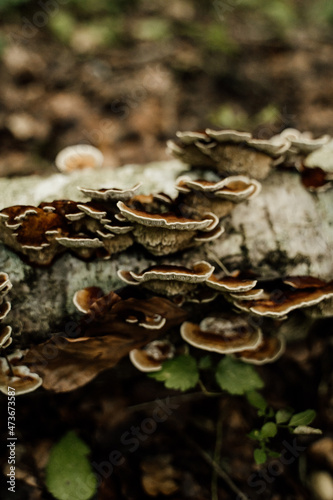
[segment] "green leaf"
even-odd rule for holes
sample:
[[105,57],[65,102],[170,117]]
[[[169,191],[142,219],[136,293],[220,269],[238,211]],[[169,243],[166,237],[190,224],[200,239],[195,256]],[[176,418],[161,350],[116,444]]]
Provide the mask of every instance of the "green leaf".
[[300,426],[306,426],[310,424],[314,419],[316,415],[315,411],[310,409],[293,415],[288,425],[293,427]]
[[259,448],[254,450],[254,456],[255,462],[259,465],[265,463],[267,459],[267,455],[266,453],[263,449]]
[[92,470],[91,465],[87,457],[90,452],[89,448],[73,431],[69,431],[51,450],[50,457],[46,469],[46,485],[51,494],[58,500],[90,500],[95,493],[97,488],[97,479]]
[[273,422],[266,422],[261,429],[261,436],[264,438],[270,438],[276,436],[277,432],[277,425]]
[[199,380],[199,374],[197,364],[195,359],[188,355],[183,355],[164,362],[162,368],[157,372],[148,375],[156,380],[164,382],[166,388],[184,391],[195,387]]
[[278,410],[275,416],[275,420],[277,424],[280,424],[285,423],[289,421],[293,413],[293,410],[285,409],[280,409],[282,410]]
[[253,366],[237,361],[226,355],[219,363],[217,368],[216,377],[217,382],[222,389],[228,391],[230,394],[241,395],[253,390],[260,389],[265,385],[262,380],[255,370]]
[[205,355],[207,356],[202,357],[199,361],[198,365],[199,369],[204,370],[210,369],[212,366],[212,361],[210,356],[209,355]]
[[268,450],[268,453],[269,457],[274,458],[280,458],[281,454],[281,453],[271,450]]
[[306,435],[315,434],[322,434],[322,430],[320,429],[315,428],[307,426],[301,425],[303,426],[297,426],[293,431],[294,434],[308,434]]
[[251,391],[246,393],[246,397],[250,404],[256,408],[264,412],[267,407],[267,403],[265,399],[261,394],[256,391]]
[[246,435],[250,438],[254,440],[261,440],[261,431],[257,429],[255,429],[251,431]]

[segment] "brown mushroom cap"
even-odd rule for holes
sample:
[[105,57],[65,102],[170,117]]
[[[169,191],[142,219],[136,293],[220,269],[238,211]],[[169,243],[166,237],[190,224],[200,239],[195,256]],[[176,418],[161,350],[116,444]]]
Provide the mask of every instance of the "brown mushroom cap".
[[123,188],[125,189],[117,188],[105,188],[97,189],[78,187],[79,190],[90,197],[92,200],[105,201],[126,201],[133,197],[138,188],[142,185],[139,183],[131,188]]
[[170,359],[174,356],[175,350],[174,346],[167,340],[156,340],[151,342],[141,349],[135,349],[129,352],[129,356],[132,363],[137,369],[143,372],[152,372],[160,370],[162,366],[162,363],[168,359]]
[[223,292],[246,292],[254,288],[257,284],[257,280],[247,279],[242,279],[238,277],[230,276],[224,276],[218,279],[215,275],[211,275],[209,279],[205,282],[208,286],[218,291]]
[[81,290],[79,290],[75,293],[73,298],[73,302],[75,306],[79,311],[84,313],[88,313],[94,303],[104,295],[104,294],[101,288],[92,286]]
[[247,319],[236,315],[229,315],[224,317],[222,316],[216,317],[214,316],[205,318],[199,325],[188,322],[184,322],[181,327],[181,335],[183,339],[195,347],[205,350],[217,352],[222,354],[227,353],[231,353],[256,348],[262,340],[262,333],[259,327],[254,328],[249,323]]
[[261,342],[255,349],[247,350],[240,352],[234,353],[234,356],[242,360],[252,364],[260,365],[274,362],[281,357],[285,350],[285,341],[283,337],[276,337],[268,336],[264,335]]
[[170,213],[154,214],[131,208],[120,201],[116,204],[122,215],[124,215],[127,219],[145,226],[156,227],[180,230],[210,230],[215,228],[220,220],[212,213],[204,214],[202,219],[200,220],[191,219],[183,217]]
[[15,389],[15,395],[23,394],[34,391],[36,389],[42,384],[42,380],[37,373],[31,373],[28,367],[24,365],[16,364],[19,363],[24,353],[18,350],[7,357],[11,363],[14,376],[11,376],[8,364],[6,358],[0,358],[0,391],[7,395],[8,393],[8,387]]
[[215,182],[204,180],[194,180],[187,176],[180,177],[177,181],[176,188],[183,193],[188,193],[192,191],[197,191],[208,194],[211,196],[236,202],[242,201],[253,197],[259,193],[261,189],[261,184],[257,181],[253,179],[249,179],[247,176],[230,176]]
[[[316,280],[316,287],[310,288],[303,288],[300,284],[298,289],[294,288],[291,290],[281,290],[281,293],[276,294],[275,291],[265,294],[264,298],[260,298],[257,300],[248,300],[237,302],[236,300],[235,305],[242,310],[247,311],[260,316],[265,316],[275,318],[282,318],[290,312],[296,309],[308,307],[319,303],[325,299],[333,297],[333,281],[324,284],[324,286],[318,287],[318,283]],[[297,281],[295,278],[288,278],[293,287]]]
[[144,282],[152,280],[158,280],[167,281],[171,280],[192,283],[198,283],[206,281],[210,277],[215,268],[205,261],[200,261],[193,264],[192,269],[186,267],[173,265],[161,265],[152,266],[140,273],[136,273],[129,271],[119,270],[117,273],[120,278],[127,283],[133,285],[137,285]]

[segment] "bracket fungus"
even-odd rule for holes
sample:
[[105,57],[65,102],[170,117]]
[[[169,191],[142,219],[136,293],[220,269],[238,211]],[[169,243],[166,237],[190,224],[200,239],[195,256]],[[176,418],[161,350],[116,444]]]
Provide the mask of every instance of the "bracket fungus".
[[103,165],[104,157],[100,150],[90,145],[86,144],[78,144],[80,145],[69,146],[60,151],[57,155],[55,159],[55,164],[59,171],[64,173],[68,173],[77,170],[81,170],[87,168],[99,168]]
[[143,372],[152,372],[160,370],[163,362],[174,357],[175,349],[173,345],[167,340],[156,340],[151,342],[141,349],[135,349],[129,352],[129,357],[133,365],[139,370]]
[[225,314],[227,315],[210,316],[203,319],[199,325],[189,322],[184,322],[181,327],[181,335],[184,340],[193,346],[204,350],[213,351],[222,354],[227,354],[255,348],[262,342],[262,333],[260,328],[252,326],[247,317],[233,314]]
[[141,284],[145,287],[157,293],[169,296],[180,295],[185,295],[189,292],[193,291],[197,289],[197,285],[206,282],[213,272],[215,268],[206,261],[201,261],[193,264],[193,266],[188,268],[183,266],[169,265],[158,265],[152,266],[138,274],[131,271],[119,270],[118,275],[126,284],[135,286]]
[[246,278],[242,278],[237,270],[233,276],[224,274],[214,275],[212,274],[206,281],[206,285],[221,293],[238,292],[248,292],[252,290],[257,284],[257,280]]
[[250,133],[231,130],[215,130],[207,129],[203,132],[177,132],[177,140],[168,142],[168,148],[172,155],[196,168],[202,168],[215,171],[226,177],[232,175],[248,175],[260,180],[265,178],[275,168],[279,166],[293,167],[300,172],[304,186],[311,190],[324,190],[331,187],[333,179],[331,169],[323,168],[318,158],[325,157],[324,165],[328,165],[324,151],[325,148],[331,148],[332,140],[328,134],[314,139],[310,132],[301,132],[295,129],[287,128],[280,133],[268,139],[254,139]]
[[128,221],[134,225],[133,232],[134,239],[154,255],[158,256],[167,255],[194,246],[200,242],[195,240],[204,232],[208,238],[212,237],[217,238],[221,233],[216,231],[220,219],[213,213],[205,213],[199,217],[193,218],[185,217],[181,214],[176,212],[161,212],[159,213],[155,210],[152,214],[150,211],[140,210],[120,201],[117,205],[121,213]]
[[29,367],[23,364],[22,358],[24,357],[25,351],[17,350],[6,358],[0,357],[0,391],[7,395],[8,395],[8,387],[9,387],[15,390],[15,395],[19,395],[32,392],[42,385],[42,379],[38,374],[30,371]]
[[[46,342],[33,347],[28,351],[24,358],[24,362],[42,377],[44,388],[58,392],[70,391],[87,383],[103,371],[113,367],[124,357],[135,349],[140,349],[152,341],[168,332],[172,328],[180,324],[186,319],[187,313],[165,298],[155,297],[144,299],[139,299],[132,297],[123,299],[118,294],[111,292],[105,295],[99,287],[90,287],[75,293],[74,303],[79,310],[85,312],[72,337],[55,336]],[[45,365],[42,354],[46,349],[57,349],[57,356],[51,358]]]
[[261,184],[257,181],[244,176],[230,176],[215,182],[202,179],[198,180],[191,179],[189,176],[182,176],[176,182],[176,188],[180,193],[178,201],[187,207],[191,207],[190,211],[194,213],[201,213],[204,211],[209,211],[214,213],[220,218],[225,216],[234,208],[235,204],[254,197],[260,193],[261,188]]
[[235,352],[234,356],[246,362],[251,364],[260,365],[268,363],[272,363],[281,357],[285,350],[285,341],[284,337],[280,336],[273,336],[263,335],[261,342],[253,349]]
[[12,328],[8,325],[2,325],[3,320],[6,318],[11,309],[11,303],[7,300],[3,299],[13,287],[7,274],[2,272],[0,275],[0,350],[8,347],[12,342],[12,336],[11,338]]
[[119,189],[121,188],[106,188],[94,189],[90,188],[78,187],[80,191],[91,198],[92,200],[108,202],[109,201],[126,201],[133,197],[138,188],[141,186],[141,183],[137,183],[136,185],[131,188]]
[[269,283],[266,284],[266,290],[264,284],[259,282],[260,286],[265,290],[257,298],[253,298],[249,300],[234,300],[234,305],[244,311],[260,316],[283,319],[290,312],[297,309],[307,308],[316,305],[325,300],[333,297],[333,281],[328,282],[307,276],[295,276]]
[[207,128],[204,132],[187,132],[177,133],[178,141],[168,141],[168,147],[170,152],[176,157],[185,162],[195,167],[199,167],[212,168],[222,175],[226,176],[231,175],[250,175],[256,179],[264,179],[270,172],[275,162],[290,146],[290,142],[285,138],[273,139],[265,141],[253,139],[252,134],[230,130],[213,131]]

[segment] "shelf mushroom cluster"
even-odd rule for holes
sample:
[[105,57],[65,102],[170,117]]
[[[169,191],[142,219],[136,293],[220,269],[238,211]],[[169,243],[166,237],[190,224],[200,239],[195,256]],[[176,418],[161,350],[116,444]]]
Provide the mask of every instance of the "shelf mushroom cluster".
[[25,257],[30,264],[49,265],[56,256],[68,249],[78,256],[87,259],[95,256],[107,259],[116,253],[124,251],[134,243],[141,245],[155,256],[165,256],[218,238],[225,231],[220,225],[220,219],[229,213],[236,204],[251,198],[260,192],[260,183],[245,176],[233,176],[216,182],[184,177],[178,179],[176,186],[180,194],[174,199],[162,193],[147,195],[136,195],[139,184],[129,189],[107,188],[96,189],[86,188],[78,188],[91,199],[86,202],[76,202],[69,200],[59,200],[41,203],[38,207],[30,206],[16,206],[8,207],[0,211],[0,237],[3,242]]
[[302,132],[292,128],[288,128],[267,140],[253,138],[252,134],[233,130],[214,130],[208,129],[199,132],[191,131],[177,133],[177,139],[168,141],[168,148],[172,155],[194,167],[216,170],[221,176],[240,175],[247,175],[260,180],[265,178],[275,166],[282,165],[295,168],[301,173],[303,185],[312,190],[329,187],[332,180],[332,174],[324,171],[320,168],[309,168],[304,166],[304,159],[310,154],[328,144],[332,139],[328,134],[315,139],[310,132]]
[[7,395],[9,387],[15,390],[15,395],[23,394],[34,390],[41,385],[42,381],[40,377],[35,373],[31,373],[28,367],[21,363],[21,359],[23,355],[23,351],[17,350],[8,356],[4,355],[4,350],[12,344],[12,330],[11,326],[2,324],[9,313],[11,309],[11,304],[7,298],[7,293],[11,290],[12,285],[8,275],[2,272],[0,275],[0,349],[2,356],[0,354],[0,391]]
[[12,287],[8,274],[2,272],[0,275],[0,349],[6,349],[12,342],[12,338],[11,336],[12,330],[11,326],[2,324],[5,319],[9,313],[11,309],[11,303],[8,301],[6,296]]
[[[260,364],[274,362],[284,353],[285,341],[279,334],[280,322],[272,321],[286,319],[287,315],[294,310],[314,306],[322,301],[333,297],[333,281],[329,282],[307,276],[297,276],[271,280],[255,279],[234,271],[233,275],[213,274],[214,268],[207,262],[201,261],[188,268],[177,266],[153,266],[139,273],[123,270],[118,271],[118,275],[127,285],[136,286],[140,285],[157,293],[167,295],[173,298],[182,296],[180,303],[192,301],[196,292],[197,302],[205,286],[215,293],[201,302],[212,302],[210,313],[201,320],[200,324],[187,321],[182,324],[180,331],[182,338],[194,347],[223,354],[231,354],[249,363]],[[150,352],[157,352],[148,345],[136,353],[136,357],[132,359],[133,364],[143,371],[159,370],[159,363]],[[261,316],[260,325],[254,318]],[[228,307],[227,303],[232,304],[233,313]],[[141,364],[136,361],[141,359]]]
[[[135,350],[139,350],[148,344],[167,334],[172,327],[179,326],[186,318],[188,313],[167,299],[162,297],[138,298],[127,289],[127,296],[123,297],[114,292],[105,294],[99,287],[88,287],[75,293],[73,301],[77,309],[84,314],[80,322],[73,331],[73,335],[63,336],[54,336],[46,342],[30,348],[24,358],[24,363],[30,368],[38,373],[43,380],[43,388],[57,392],[66,392],[86,384],[101,372],[114,366],[124,357],[133,352],[131,356],[135,356]],[[163,347],[165,343],[163,339],[156,343],[151,351],[155,359],[160,352],[166,359],[171,354]],[[57,350],[58,355],[53,357],[45,363],[42,354],[48,349]]]

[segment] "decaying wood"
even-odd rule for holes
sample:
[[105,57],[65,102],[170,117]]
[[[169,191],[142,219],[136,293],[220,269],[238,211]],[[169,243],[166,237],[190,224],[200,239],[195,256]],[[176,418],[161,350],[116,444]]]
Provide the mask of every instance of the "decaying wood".
[[[277,170],[262,182],[262,191],[258,197],[236,206],[232,213],[222,221],[226,231],[218,240],[186,252],[158,260],[157,262],[187,264],[203,258],[213,263],[219,258],[228,269],[240,268],[253,269],[263,276],[295,274],[309,274],[325,279],[331,279],[333,275],[333,196],[332,191],[313,194],[304,188],[297,173]],[[96,285],[107,291],[121,287],[122,283],[115,272],[121,268],[138,270],[156,262],[156,258],[135,247],[107,261],[99,260],[85,262],[69,254],[63,254],[50,268],[34,268],[28,265],[9,249],[0,245],[0,270],[8,273],[13,284],[12,296],[12,311],[9,319],[14,328],[14,336],[22,335],[21,342],[38,342],[46,338],[50,332],[57,332],[65,318],[72,318],[75,313],[72,299],[75,292],[83,287]],[[170,195],[175,195],[174,180],[187,169],[178,160],[141,166],[126,166],[116,170],[106,169],[90,172],[78,172],[68,175],[57,174],[47,178],[34,176],[26,178],[0,180],[1,197],[0,208],[17,204],[35,205],[43,201],[51,201],[55,199],[86,199],[75,187],[128,187],[142,181],[142,192],[147,193],[163,191]]]

